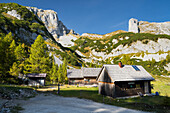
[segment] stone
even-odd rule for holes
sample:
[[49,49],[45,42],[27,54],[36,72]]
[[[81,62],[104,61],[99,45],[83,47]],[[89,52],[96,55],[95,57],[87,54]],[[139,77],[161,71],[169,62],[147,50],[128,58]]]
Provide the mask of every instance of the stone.
[[132,17],[129,21],[129,32],[139,33],[137,32],[139,32],[138,27],[138,20],[133,18]]
[[47,10],[39,9],[35,7],[27,7],[27,9],[34,13],[44,24],[48,31],[52,34],[56,41],[57,41],[57,37],[58,38],[61,36],[63,36],[69,33],[71,31],[61,22],[63,21],[60,21],[56,12],[52,10]]
[[20,20],[21,20],[21,16],[19,14],[18,15],[16,10],[11,10],[13,11],[8,11],[7,14],[8,14]]
[[132,17],[129,21],[129,30],[128,30],[129,32],[138,33],[145,33],[160,34],[165,34],[170,35],[170,22],[163,22],[159,23],[153,22],[152,23],[145,21],[139,21],[138,23],[138,20],[133,18]]

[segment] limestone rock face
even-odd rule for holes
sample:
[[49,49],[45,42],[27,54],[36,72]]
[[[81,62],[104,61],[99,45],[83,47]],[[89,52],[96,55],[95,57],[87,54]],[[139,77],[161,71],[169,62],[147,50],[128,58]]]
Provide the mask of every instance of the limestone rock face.
[[16,10],[11,10],[13,11],[8,11],[7,14],[8,14],[20,20],[21,20],[21,16],[19,14],[18,15]]
[[141,21],[139,22],[139,26],[138,26],[140,30],[140,33],[145,33],[160,34],[165,34],[170,35],[170,22],[155,23],[152,23]]
[[67,29],[67,27],[60,21],[56,12],[52,10],[45,10],[39,9],[35,7],[27,7],[27,9],[28,9],[32,12],[43,22],[47,29],[53,36],[57,41],[60,35],[61,36],[68,34],[70,31],[71,30]]
[[138,29],[138,20],[133,18],[132,17],[129,21],[129,32],[139,33],[137,32],[139,32]]
[[129,32],[140,33],[145,33],[160,34],[165,34],[170,35],[170,22],[155,23],[155,22],[150,23],[146,21],[139,21],[138,23],[138,20],[133,18],[129,20]]

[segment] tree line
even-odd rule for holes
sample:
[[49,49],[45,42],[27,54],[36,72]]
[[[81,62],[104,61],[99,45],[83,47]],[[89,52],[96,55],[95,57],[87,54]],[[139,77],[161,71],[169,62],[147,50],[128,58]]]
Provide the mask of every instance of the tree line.
[[64,59],[63,64],[58,67],[58,64],[55,64],[55,61],[53,55],[50,56],[50,51],[47,46],[42,36],[40,34],[35,41],[31,46],[31,47],[22,43],[18,41],[16,42],[13,36],[12,37],[12,33],[10,33],[3,37],[0,37],[0,83],[17,83],[21,80],[18,78],[21,78],[25,75],[29,73],[47,73],[47,75],[48,75],[46,79],[52,83],[56,83],[56,82],[60,83],[64,83],[67,82],[67,63],[66,59]]

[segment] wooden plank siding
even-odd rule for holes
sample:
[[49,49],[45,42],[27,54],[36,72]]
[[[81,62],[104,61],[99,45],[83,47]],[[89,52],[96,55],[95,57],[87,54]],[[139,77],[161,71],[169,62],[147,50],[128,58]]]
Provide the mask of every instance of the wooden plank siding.
[[116,96],[115,93],[115,84],[111,83],[105,83],[99,82],[98,87],[99,85],[99,94],[105,95],[108,96],[115,97]]
[[137,71],[133,68],[134,67],[130,65],[126,65],[123,67],[119,67],[119,65],[104,65],[101,70],[97,78],[97,80],[99,84],[99,94],[100,94],[113,97],[120,97],[138,95],[139,93],[143,94],[147,94],[151,93],[151,88],[150,81],[154,80],[154,79],[142,66],[138,66],[138,67],[140,70],[141,71]]

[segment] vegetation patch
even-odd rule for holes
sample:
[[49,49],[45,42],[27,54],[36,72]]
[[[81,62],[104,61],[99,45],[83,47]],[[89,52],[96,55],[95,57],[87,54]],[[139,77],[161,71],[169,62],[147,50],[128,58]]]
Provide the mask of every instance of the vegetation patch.
[[[127,45],[131,45],[133,43],[137,41],[141,41],[145,44],[146,44],[151,40],[157,42],[158,38],[163,38],[170,39],[170,36],[168,35],[157,35],[146,33],[133,33],[130,32],[126,33],[121,33],[111,36],[111,38],[107,39],[109,38],[99,39],[91,39],[88,37],[81,37],[74,41],[72,40],[75,44],[76,45],[70,48],[75,50],[76,50],[76,49],[82,52],[85,52],[83,51],[85,47],[90,47],[92,51],[93,49],[97,52],[106,52],[108,54],[114,49],[118,47],[119,45],[123,45],[123,46]],[[118,41],[118,43],[114,44],[112,41],[113,39],[117,39]],[[126,37],[130,37],[128,39],[124,38]],[[124,40],[119,40],[122,39]]]
[[168,113],[170,110],[170,97],[166,96],[152,96],[138,97],[132,98],[120,99],[116,98],[116,99],[106,96],[100,95],[98,93],[98,88],[77,87],[70,87],[68,86],[64,88],[61,88],[60,93],[61,96],[68,97],[76,97],[80,98],[94,100],[92,101],[108,104],[123,107],[133,109],[145,111],[155,112]]
[[152,81],[151,84],[153,84],[153,88],[152,91],[153,93],[158,92],[160,92],[158,93],[162,96],[166,96],[170,97],[170,78],[166,77],[158,76],[151,75],[155,78],[155,81]]

